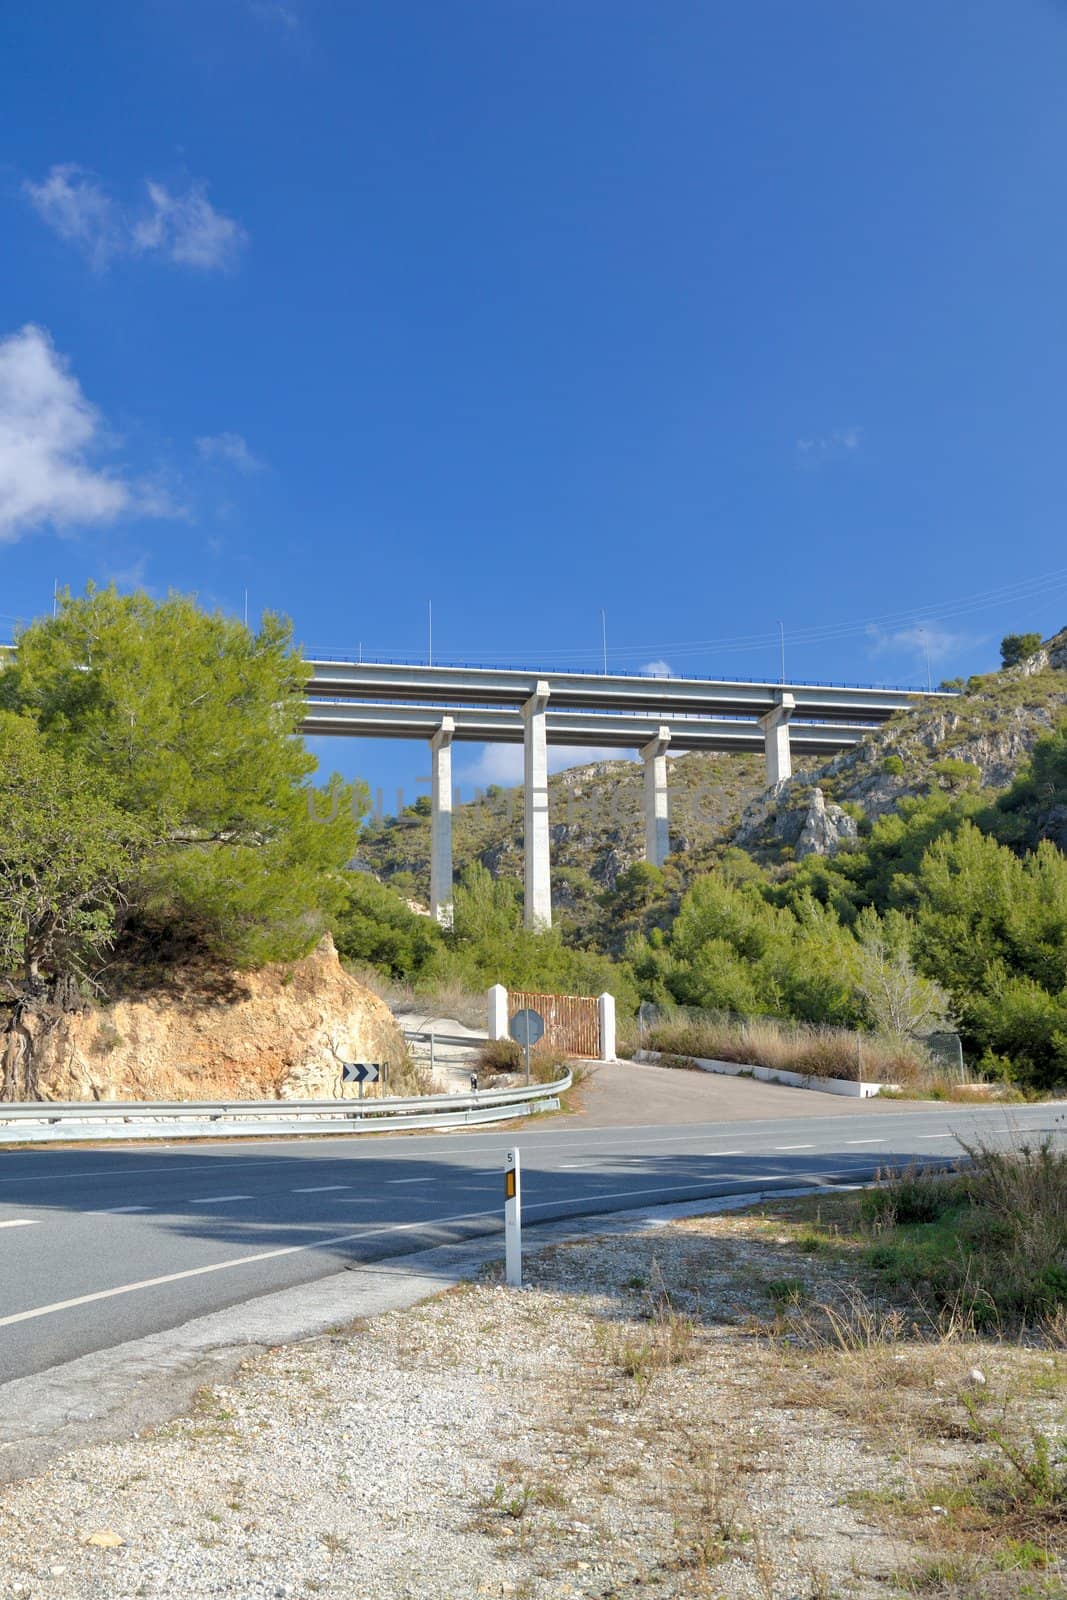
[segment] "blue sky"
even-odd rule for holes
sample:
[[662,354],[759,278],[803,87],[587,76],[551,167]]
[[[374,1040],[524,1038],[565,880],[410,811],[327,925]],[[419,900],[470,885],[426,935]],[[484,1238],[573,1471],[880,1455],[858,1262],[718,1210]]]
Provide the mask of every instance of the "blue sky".
[[[437,659],[598,664],[604,608],[611,666],[776,677],[781,618],[790,677],[923,683],[929,647],[934,678],[992,666],[1003,632],[1067,622],[1067,452],[1064,448],[1064,354],[1067,317],[1067,5],[1045,0],[866,3],[862,0],[447,0],[125,0],[103,7],[56,0],[0,12],[0,636],[49,605],[54,580],[182,589],[233,612],[283,609],[309,650],[408,657],[425,653],[431,596]],[[425,753],[405,745],[335,742],[325,758],[392,794],[427,769]],[[458,751],[461,781],[508,776],[515,753]]]

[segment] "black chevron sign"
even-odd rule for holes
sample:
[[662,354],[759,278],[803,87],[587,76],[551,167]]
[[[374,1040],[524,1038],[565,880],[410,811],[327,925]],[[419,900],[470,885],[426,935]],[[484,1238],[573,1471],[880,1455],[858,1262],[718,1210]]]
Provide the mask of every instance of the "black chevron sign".
[[348,1083],[355,1083],[378,1082],[380,1074],[380,1068],[378,1064],[368,1063],[346,1063],[343,1066],[342,1081]]

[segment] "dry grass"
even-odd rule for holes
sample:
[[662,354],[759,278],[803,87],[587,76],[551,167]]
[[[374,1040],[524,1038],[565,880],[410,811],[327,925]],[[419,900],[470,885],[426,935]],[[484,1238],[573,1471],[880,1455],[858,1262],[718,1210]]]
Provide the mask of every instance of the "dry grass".
[[701,1058],[794,1072],[813,1076],[915,1086],[939,1075],[928,1053],[916,1042],[858,1033],[847,1029],[781,1022],[770,1019],[746,1020],[711,1014],[704,1020],[661,1021],[648,1032],[649,1047],[676,1056]]
[[430,1013],[441,1018],[457,1021],[468,1027],[482,1029],[486,1028],[488,1003],[485,989],[474,991],[459,982],[451,980],[438,980],[431,985],[417,986],[391,977],[368,963],[345,960],[345,969],[359,982],[375,994],[398,1016],[414,1013]]
[[695,1351],[695,1327],[692,1317],[675,1310],[665,1295],[658,1298],[647,1327],[635,1329],[606,1323],[599,1328],[597,1342],[602,1359],[611,1367],[633,1380],[638,1395],[643,1396],[657,1374],[691,1359]]
[[[525,1076],[525,1052],[511,1039],[485,1041],[479,1049],[474,1062],[475,1069],[488,1084],[497,1077]],[[557,1050],[537,1048],[531,1054],[531,1078],[534,1083],[547,1084],[557,1082],[570,1065],[575,1084],[584,1076],[582,1070],[570,1062],[565,1054]]]

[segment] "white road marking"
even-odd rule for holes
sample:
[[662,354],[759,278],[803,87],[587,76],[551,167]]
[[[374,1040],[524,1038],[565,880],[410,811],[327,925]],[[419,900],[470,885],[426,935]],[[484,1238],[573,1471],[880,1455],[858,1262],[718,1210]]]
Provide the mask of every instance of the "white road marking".
[[[413,1222],[348,1233],[317,1241],[286,1246],[97,1291],[52,1304],[37,1307],[0,1318],[0,1328],[143,1290],[270,1260],[407,1231],[441,1228],[454,1223],[492,1218],[500,1222],[498,1208],[478,1212],[457,1214],[422,1222]],[[803,1177],[810,1181],[851,1176],[842,1172],[810,1174],[768,1175],[758,1179],[762,1185],[795,1183]],[[685,1184],[620,1191],[615,1194],[597,1196],[598,1200],[626,1197],[640,1201],[641,1197],[656,1194],[677,1193]],[[582,1202],[586,1197],[572,1196],[524,1206],[524,1210],[550,1209],[556,1205]]]
[[311,1194],[329,1192],[344,1190],[351,1186],[344,1184],[332,1184],[328,1185],[301,1187],[295,1188],[291,1191],[295,1194]]
[[286,1246],[101,1290],[0,1318],[0,1328],[138,1291],[256,1263],[375,1237],[382,1234],[443,1226],[447,1224],[497,1215],[495,1211],[462,1214],[438,1219],[432,1222],[414,1222],[394,1225],[369,1232],[362,1230],[317,1241]]
[[809,1143],[805,1144],[792,1144],[787,1146],[773,1147],[774,1153],[797,1150],[814,1148],[814,1144]]
[[9,1220],[0,1221],[0,1228],[9,1228],[34,1225],[42,1219],[11,1219]]
[[852,1140],[844,1141],[849,1145],[867,1145],[883,1143],[888,1141],[881,1138],[867,1138],[869,1139]]
[[218,1204],[236,1201],[252,1200],[253,1196],[249,1194],[227,1194],[193,1198],[186,1203],[194,1205]]
[[946,1139],[955,1137],[955,1135],[951,1133],[931,1133],[933,1134],[920,1135],[917,1137],[924,1139]]
[[737,1156],[745,1153],[740,1149],[709,1152],[706,1153],[706,1159]]
[[103,1215],[113,1214],[117,1215],[144,1212],[152,1208],[146,1204],[132,1204],[99,1209],[95,1212],[88,1214]]
[[417,1177],[413,1178],[407,1178],[386,1180],[391,1184],[419,1184],[432,1183],[440,1181],[437,1177]]

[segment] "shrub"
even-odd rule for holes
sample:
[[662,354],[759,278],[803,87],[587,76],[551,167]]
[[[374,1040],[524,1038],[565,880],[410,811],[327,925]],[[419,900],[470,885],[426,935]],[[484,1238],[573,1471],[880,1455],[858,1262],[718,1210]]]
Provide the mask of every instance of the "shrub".
[[[525,1074],[525,1051],[510,1038],[485,1042],[480,1048],[474,1062],[476,1072],[488,1078],[505,1074]],[[533,1082],[541,1084],[556,1082],[569,1065],[569,1058],[563,1053],[550,1047],[531,1052],[531,1078]]]
[[939,1309],[961,1311],[981,1326],[1016,1327],[1054,1316],[1067,1302],[1067,1152],[1046,1139],[1036,1144],[1021,1142],[1009,1148],[965,1147],[971,1164],[956,1173],[909,1171],[862,1198],[862,1215],[880,1232],[880,1241],[868,1259],[893,1282],[907,1284]]
[[487,1040],[481,1047],[475,1059],[475,1070],[481,1075],[491,1076],[518,1072],[524,1068],[524,1054],[519,1045],[510,1039]]
[[1017,634],[1009,634],[1002,639],[1000,647],[1002,667],[1007,668],[1018,664],[1039,650],[1042,643],[1042,635],[1036,631]]
[[903,776],[905,772],[905,763],[899,755],[892,754],[885,757],[882,763],[882,773],[893,776]]
[[352,872],[348,877],[344,902],[335,915],[334,926],[335,943],[341,956],[356,963],[369,963],[399,978],[416,976],[428,963],[441,942],[441,930],[435,922],[412,911],[392,886],[383,884],[365,872]]

